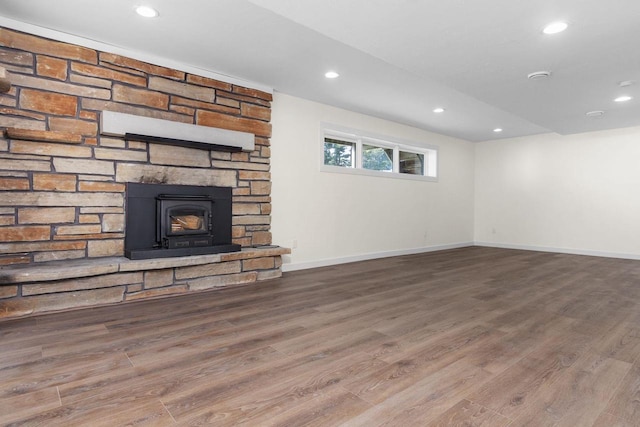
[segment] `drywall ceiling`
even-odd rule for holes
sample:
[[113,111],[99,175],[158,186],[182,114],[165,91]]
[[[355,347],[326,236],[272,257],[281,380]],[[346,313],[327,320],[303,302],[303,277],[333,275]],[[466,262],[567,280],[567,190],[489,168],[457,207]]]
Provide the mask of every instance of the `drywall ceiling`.
[[[285,93],[472,141],[478,141],[551,132],[567,134],[640,125],[640,3],[636,0],[440,0],[118,0],[100,1],[72,0],[0,0],[0,25],[26,31],[39,27],[101,43],[139,56],[156,58],[262,85]],[[565,32],[548,36],[541,32],[546,23],[562,19],[570,24]],[[152,19],[141,18],[133,10],[139,3],[155,7],[161,15]],[[551,71],[549,79],[528,80],[529,72]],[[340,72],[340,78],[330,80],[322,76],[330,69]],[[624,104],[612,100],[623,93],[635,97]],[[587,111],[604,110],[601,117],[587,117]],[[445,107],[445,113],[433,113],[435,107]],[[639,82],[620,88],[621,81]],[[504,129],[499,135],[492,131],[497,127]]]

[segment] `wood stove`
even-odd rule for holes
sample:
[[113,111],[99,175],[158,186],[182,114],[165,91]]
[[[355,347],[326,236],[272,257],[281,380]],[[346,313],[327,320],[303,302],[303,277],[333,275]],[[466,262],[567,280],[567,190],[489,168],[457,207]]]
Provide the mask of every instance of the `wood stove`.
[[237,251],[241,249],[240,245],[232,244],[231,234],[232,218],[232,189],[227,187],[210,187],[175,185],[127,183],[126,190],[126,203],[125,256],[131,259],[144,259],[206,254]]

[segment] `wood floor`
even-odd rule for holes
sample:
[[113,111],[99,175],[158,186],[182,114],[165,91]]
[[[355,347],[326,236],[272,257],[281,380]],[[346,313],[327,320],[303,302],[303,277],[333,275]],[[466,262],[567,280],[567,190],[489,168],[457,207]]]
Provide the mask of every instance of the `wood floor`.
[[573,426],[625,427],[640,425],[640,261],[473,247],[288,273],[279,279],[257,285],[172,298],[2,322],[0,326],[0,425],[84,426],[201,425],[226,426]]

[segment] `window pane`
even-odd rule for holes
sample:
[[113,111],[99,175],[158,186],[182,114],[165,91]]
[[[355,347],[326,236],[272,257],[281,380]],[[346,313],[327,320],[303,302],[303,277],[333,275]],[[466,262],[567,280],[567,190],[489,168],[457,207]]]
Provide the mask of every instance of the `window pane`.
[[390,149],[363,144],[362,149],[362,167],[366,169],[391,172],[393,171],[393,149]]
[[346,167],[354,167],[354,162],[355,144],[356,143],[329,138],[325,138],[324,143],[324,164],[328,165]]
[[399,156],[399,172],[401,173],[419,175],[424,175],[424,154],[413,153],[409,152],[400,151]]

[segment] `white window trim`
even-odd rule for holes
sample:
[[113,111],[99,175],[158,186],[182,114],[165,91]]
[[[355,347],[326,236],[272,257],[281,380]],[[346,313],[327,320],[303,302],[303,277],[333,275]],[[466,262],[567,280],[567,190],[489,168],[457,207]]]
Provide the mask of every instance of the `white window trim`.
[[[378,177],[419,181],[438,182],[439,170],[439,147],[431,144],[420,144],[410,141],[397,138],[378,135],[329,123],[321,123],[320,134],[320,171],[325,172]],[[331,138],[342,139],[356,144],[355,157],[355,167],[324,165],[324,138]],[[393,160],[393,172],[372,170],[362,168],[362,143],[385,148],[390,148],[394,149]],[[423,154],[425,161],[425,173],[433,173],[434,176],[399,173],[399,151]]]

